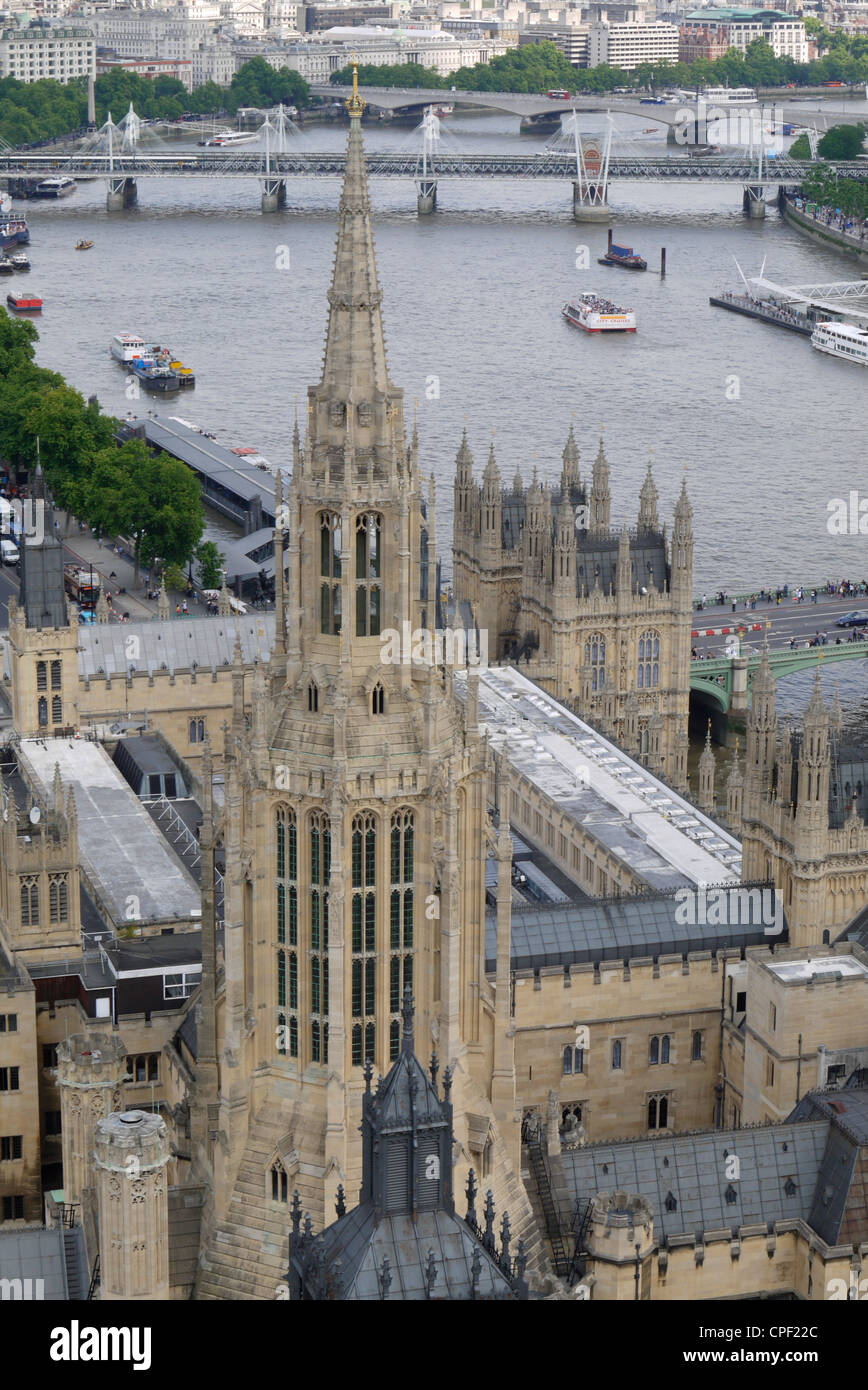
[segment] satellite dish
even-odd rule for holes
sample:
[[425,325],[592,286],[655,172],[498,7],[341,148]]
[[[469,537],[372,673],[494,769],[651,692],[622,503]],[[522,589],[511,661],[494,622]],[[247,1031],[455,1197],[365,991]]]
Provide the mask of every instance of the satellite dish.
[[41,812],[38,806],[33,806],[30,811],[29,816],[30,824],[37,825],[41,818]]

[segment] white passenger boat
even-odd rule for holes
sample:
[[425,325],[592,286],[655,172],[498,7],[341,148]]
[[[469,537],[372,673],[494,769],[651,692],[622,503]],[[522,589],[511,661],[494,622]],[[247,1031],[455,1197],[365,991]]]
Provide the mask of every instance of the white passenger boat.
[[592,333],[601,332],[636,332],[636,318],[634,310],[624,308],[593,292],[587,292],[564,304],[562,313],[569,322]]
[[130,363],[136,359],[145,356],[147,345],[144,339],[132,333],[118,333],[113,336],[110,346],[111,355],[118,361],[124,363]]
[[820,351],[868,367],[868,328],[861,328],[854,325],[832,321],[822,321],[817,324],[811,338],[812,346]]
[[219,147],[243,144],[253,142],[259,139],[260,131],[245,132],[226,129],[217,133],[203,143],[209,147]]

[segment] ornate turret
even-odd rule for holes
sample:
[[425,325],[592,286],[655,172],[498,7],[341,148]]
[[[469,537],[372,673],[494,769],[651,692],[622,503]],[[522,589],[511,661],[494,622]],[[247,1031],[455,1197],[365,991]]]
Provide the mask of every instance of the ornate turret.
[[602,432],[598,452],[593,467],[590,497],[590,531],[593,536],[607,534],[610,528],[610,517],[611,499],[609,481],[609,467],[604,449]]
[[570,494],[571,490],[581,486],[581,479],[579,471],[580,456],[574,433],[572,422],[562,456],[563,462],[561,481],[561,486],[566,494]]
[[830,751],[830,715],[822,696],[819,663],[816,670],[811,698],[803,716],[803,732],[798,761],[798,798],[796,820],[798,827],[818,832],[827,830],[829,817]]
[[751,701],[747,724],[747,742],[746,746],[747,780],[749,791],[763,795],[767,792],[774,765],[776,749],[777,721],[775,711],[776,684],[768,659],[767,639],[763,646],[762,655],[751,685]]
[[688,611],[692,611],[693,549],[694,545],[693,524],[693,510],[687,493],[685,472],[679,497],[675,507],[673,528],[671,540],[671,577],[670,582],[673,595],[681,600],[681,605]]
[[737,738],[731,766],[727,781],[727,821],[734,833],[739,836],[741,831],[744,779],[740,769],[739,750],[739,743]]
[[456,458],[456,469],[454,485],[454,510],[456,531],[468,531],[471,511],[471,498],[473,486],[473,458],[468,444],[466,426],[462,432],[461,443]]
[[484,471],[481,493],[481,539],[488,563],[496,563],[501,547],[502,511],[500,476],[495,457],[493,439],[490,447],[489,458]]
[[699,795],[698,802],[700,809],[709,814],[713,814],[715,809],[714,791],[715,759],[711,744],[711,719],[707,723],[707,729],[705,745],[699,760]]
[[651,461],[649,461],[645,480],[640,492],[640,503],[638,519],[638,533],[655,533],[659,531],[659,522],[657,509],[658,493],[653,477]]

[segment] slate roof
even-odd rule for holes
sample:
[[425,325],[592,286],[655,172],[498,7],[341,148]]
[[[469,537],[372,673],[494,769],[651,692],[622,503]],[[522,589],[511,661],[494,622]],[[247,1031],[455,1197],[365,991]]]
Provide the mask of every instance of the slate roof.
[[[739,921],[749,914],[745,909],[747,886],[725,886],[728,924],[682,923],[683,902],[673,894],[663,894],[512,908],[511,964],[514,971],[610,960],[620,960],[730,948],[742,950],[749,945],[777,944],[789,939],[785,915],[783,933],[767,936],[763,920]],[[496,960],[496,910],[486,914],[486,970],[494,973]],[[778,892],[768,887],[766,891],[780,904]]]
[[512,1291],[494,1261],[462,1220],[442,1210],[417,1213],[415,1223],[409,1214],[382,1215],[378,1223],[373,1206],[358,1206],[321,1234],[329,1264],[334,1250],[340,1253],[345,1300],[377,1300],[381,1298],[378,1273],[387,1257],[392,1278],[388,1299],[413,1301],[426,1299],[424,1272],[432,1249],[438,1275],[431,1294],[432,1300],[467,1300],[472,1283],[471,1264],[475,1250],[480,1253],[479,1299],[509,1299]]
[[[829,1134],[829,1120],[821,1119],[748,1129],[724,1130],[598,1145],[563,1152],[562,1163],[570,1198],[583,1206],[596,1192],[620,1189],[644,1197],[651,1207],[657,1238],[730,1228],[796,1218],[809,1220]],[[726,1176],[726,1159],[733,1156],[739,1158],[739,1176],[736,1182]],[[666,1209],[670,1193],[676,1204],[674,1211]],[[789,1179],[796,1189],[788,1194],[785,1186]]]
[[159,448],[184,462],[200,475],[214,481],[246,502],[257,496],[261,499],[264,517],[273,524],[275,511],[275,480],[273,475],[249,463],[231,449],[201,434],[178,417],[163,416],[139,419],[131,422],[129,428],[133,431],[143,433],[149,445]]

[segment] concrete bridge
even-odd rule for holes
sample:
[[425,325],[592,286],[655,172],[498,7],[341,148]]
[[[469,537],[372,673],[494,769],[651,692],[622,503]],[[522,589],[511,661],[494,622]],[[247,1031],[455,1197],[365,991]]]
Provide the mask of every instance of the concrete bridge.
[[[762,656],[759,651],[735,657],[723,657],[692,661],[690,671],[690,689],[703,697],[703,701],[720,714],[744,717],[748,712],[750,684]],[[776,679],[807,668],[815,668],[819,660],[823,665],[833,662],[868,659],[868,642],[859,641],[798,650],[769,651],[768,655],[770,667]]]
[[[383,111],[421,110],[428,105],[448,104],[490,109],[515,115],[528,122],[553,121],[576,110],[582,112],[611,112],[639,117],[674,129],[697,117],[698,107],[696,100],[688,99],[663,104],[643,103],[641,98],[608,94],[575,95],[566,100],[554,99],[542,94],[432,89],[406,89],[369,86],[360,88],[361,95],[370,106]],[[815,108],[791,101],[780,103],[765,99],[742,105],[731,103],[713,107],[714,111],[737,117],[745,116],[763,106],[767,112],[772,105],[783,121],[797,125],[815,125],[822,131],[830,125],[859,123],[865,115],[832,113],[819,102]],[[320,83],[311,87],[312,93],[325,99],[340,100],[350,96],[351,87]],[[704,104],[707,112],[713,108],[710,103]]]

